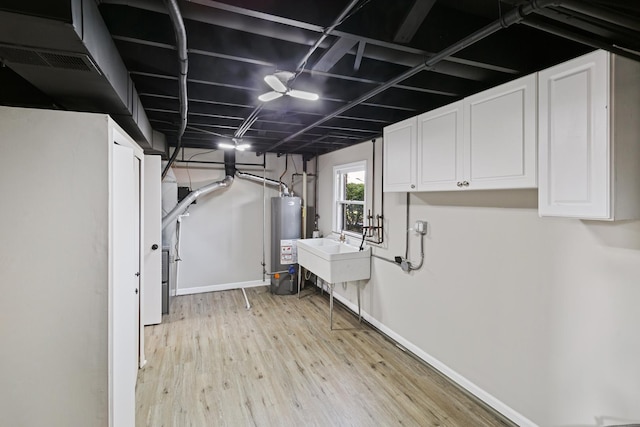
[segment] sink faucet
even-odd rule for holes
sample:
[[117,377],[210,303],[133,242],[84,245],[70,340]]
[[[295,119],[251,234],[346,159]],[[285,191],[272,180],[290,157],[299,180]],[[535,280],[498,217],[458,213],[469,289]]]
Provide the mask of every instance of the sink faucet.
[[346,240],[345,233],[344,235],[344,230],[342,230],[339,237],[339,241],[341,242],[345,242]]

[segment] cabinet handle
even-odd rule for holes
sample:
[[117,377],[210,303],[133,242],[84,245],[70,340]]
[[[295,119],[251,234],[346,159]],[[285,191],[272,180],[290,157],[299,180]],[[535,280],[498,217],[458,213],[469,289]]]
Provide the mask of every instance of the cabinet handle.
[[411,187],[411,189],[415,189],[415,185],[413,184],[409,187]]
[[462,187],[463,185],[463,183],[462,182],[458,182],[455,184],[459,187]]
[[463,186],[467,187],[469,186],[469,182],[467,181],[463,181],[462,184]]

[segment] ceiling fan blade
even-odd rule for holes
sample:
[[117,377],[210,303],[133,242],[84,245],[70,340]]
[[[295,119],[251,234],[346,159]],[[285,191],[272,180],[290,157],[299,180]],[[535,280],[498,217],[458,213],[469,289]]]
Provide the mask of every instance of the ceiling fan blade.
[[305,91],[297,90],[293,90],[288,91],[287,94],[293,97],[301,99],[314,101],[319,99],[319,95],[318,94]]
[[274,91],[279,92],[286,92],[287,88],[280,79],[274,75],[268,75],[264,77],[264,80]]
[[283,93],[280,93],[275,91],[271,91],[266,93],[259,96],[258,99],[263,102],[268,102],[283,96]]

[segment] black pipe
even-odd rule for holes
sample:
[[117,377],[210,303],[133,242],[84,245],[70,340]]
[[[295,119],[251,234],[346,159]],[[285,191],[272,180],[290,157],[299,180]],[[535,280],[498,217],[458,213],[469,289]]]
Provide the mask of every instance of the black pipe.
[[182,138],[185,132],[187,124],[188,110],[187,82],[188,62],[186,32],[180,10],[176,0],[165,0],[174,29],[176,41],[176,47],[180,64],[180,75],[178,80],[179,86],[180,116],[180,128],[178,132],[176,147],[162,173],[162,178],[165,177],[169,169],[175,160],[182,145]]
[[562,0],[529,0],[529,3],[516,7],[503,15],[497,20],[428,58],[424,63],[411,68],[398,76],[382,84],[317,121],[294,133],[267,148],[266,152],[271,151],[283,144],[288,142],[345,112],[409,78],[423,71],[427,70],[436,64],[502,29],[521,22],[528,15],[540,9],[552,6],[558,6],[562,4]]
[[224,152],[225,175],[228,176],[234,177],[236,173],[236,150],[228,150]]
[[640,31],[640,22],[636,19],[612,11],[608,9],[596,7],[576,0],[564,0],[562,6],[562,7],[612,24],[630,29],[634,31]]
[[551,23],[545,21],[545,20],[533,17],[529,17],[522,24],[569,40],[571,40],[594,48],[606,50],[610,52],[636,61],[640,61],[640,56],[631,51],[624,49],[612,44],[592,37],[586,36]]
[[[223,161],[204,161],[182,160],[176,160],[176,162],[180,163],[184,163],[205,164],[224,165],[227,163]],[[263,167],[263,163],[248,163],[236,162],[235,165],[246,166],[256,166]]]

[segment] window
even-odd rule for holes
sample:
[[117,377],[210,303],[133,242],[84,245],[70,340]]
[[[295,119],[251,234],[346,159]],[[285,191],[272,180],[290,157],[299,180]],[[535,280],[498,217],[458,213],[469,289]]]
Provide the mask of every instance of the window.
[[364,214],[366,202],[366,160],[334,167],[334,199],[335,205],[333,223],[335,232],[342,232],[362,235],[364,222]]

